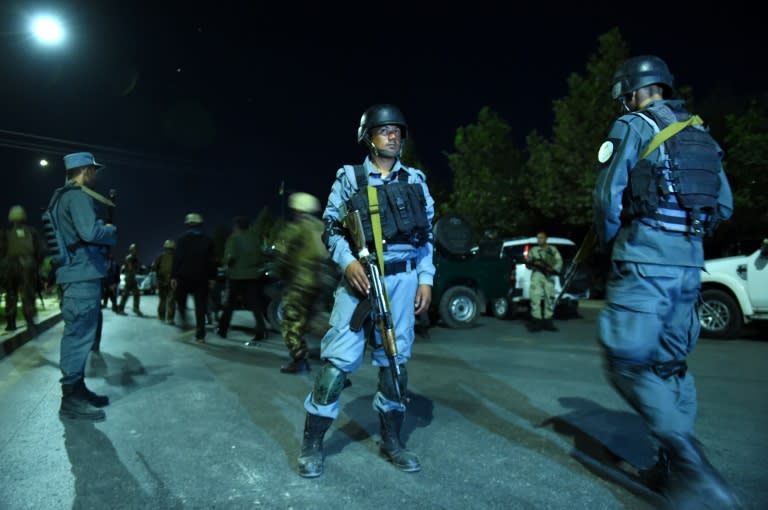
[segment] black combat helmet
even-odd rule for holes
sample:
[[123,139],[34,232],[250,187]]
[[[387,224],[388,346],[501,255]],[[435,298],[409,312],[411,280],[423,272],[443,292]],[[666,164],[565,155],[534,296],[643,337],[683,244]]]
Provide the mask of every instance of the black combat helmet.
[[362,143],[366,139],[366,135],[370,129],[381,126],[388,125],[398,125],[402,131],[402,140],[404,141],[407,137],[407,124],[401,111],[393,105],[387,104],[378,104],[370,107],[364,112],[360,120],[360,125],[358,129],[357,136],[358,143]]
[[655,84],[659,84],[665,88],[667,93],[673,91],[673,77],[664,61],[656,56],[648,55],[644,55],[631,58],[627,60],[618,68],[613,77],[612,95],[613,99],[617,99],[640,88]]

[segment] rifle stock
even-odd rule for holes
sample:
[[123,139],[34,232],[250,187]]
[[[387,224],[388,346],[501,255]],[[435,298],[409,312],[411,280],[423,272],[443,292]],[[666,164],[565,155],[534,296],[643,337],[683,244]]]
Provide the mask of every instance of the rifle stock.
[[343,221],[345,227],[349,233],[353,246],[357,253],[358,260],[363,264],[370,282],[371,290],[368,297],[370,304],[369,308],[373,313],[380,335],[383,348],[389,361],[389,366],[393,379],[393,383],[398,401],[402,403],[403,399],[402,390],[400,386],[400,370],[397,361],[397,349],[393,318],[377,261],[368,250],[365,241],[364,232],[359,211],[355,210],[348,212]]

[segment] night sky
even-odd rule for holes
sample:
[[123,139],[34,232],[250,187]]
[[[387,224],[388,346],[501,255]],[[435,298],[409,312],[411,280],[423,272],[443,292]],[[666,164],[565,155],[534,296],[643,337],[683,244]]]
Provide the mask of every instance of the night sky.
[[[353,12],[329,11],[318,3],[311,8],[288,7],[281,12],[256,2],[234,10],[220,7],[224,2],[193,3],[112,1],[44,3],[2,1],[0,24],[1,97],[0,150],[6,177],[0,193],[0,210],[4,215],[12,204],[21,203],[37,225],[38,212],[64,178],[62,154],[87,149],[109,167],[101,173],[97,191],[118,190],[119,257],[135,241],[147,262],[160,251],[162,240],[180,235],[186,212],[201,212],[210,231],[215,224],[228,224],[234,215],[256,216],[265,205],[281,212],[280,183],[284,180],[287,193],[298,189],[316,194],[325,203],[335,172],[341,165],[361,163],[366,151],[355,142],[360,115],[371,103],[392,102],[403,110],[418,154],[437,180],[450,182],[445,152],[451,152],[456,128],[474,122],[481,107],[489,106],[510,122],[520,142],[534,128],[548,134],[552,118],[552,101],[567,94],[566,77],[573,72],[584,73],[587,59],[596,50],[598,36],[617,26],[634,54],[654,53],[666,60],[679,84],[691,84],[697,97],[757,94],[768,90],[764,59],[753,57],[765,38],[757,21],[735,21],[725,14],[703,23],[627,10],[608,16],[570,17],[514,16],[463,6],[461,12],[412,11],[392,3],[368,4]],[[29,18],[40,11],[61,15],[69,32],[64,46],[44,49],[26,33]],[[52,164],[43,170],[37,162],[45,156]]]

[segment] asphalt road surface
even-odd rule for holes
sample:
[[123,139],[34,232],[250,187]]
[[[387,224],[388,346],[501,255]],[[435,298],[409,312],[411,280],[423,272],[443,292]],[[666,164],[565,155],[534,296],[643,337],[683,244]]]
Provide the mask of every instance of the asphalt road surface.
[[[371,407],[377,371],[367,363],[351,376],[352,385],[342,393],[342,412],[325,437],[325,473],[317,479],[301,479],[295,470],[304,422],[302,403],[320,366],[313,358],[311,374],[285,375],[278,368],[289,360],[281,338],[275,331],[260,347],[246,347],[253,319],[245,312],[236,312],[230,337],[223,340],[210,331],[204,345],[194,343],[194,332],[163,324],[154,317],[156,297],[142,297],[143,318],[106,311],[101,355],[91,355],[87,369],[89,387],[112,398],[104,423],[62,422],[57,415],[60,396],[58,360],[61,322],[0,361],[0,510],[115,509],[649,509],[658,507],[659,499],[637,481],[637,469],[651,462],[652,449],[643,424],[605,381],[595,337],[596,307],[583,302],[580,318],[557,322],[560,332],[529,333],[521,321],[484,317],[473,330],[431,329],[428,338],[418,337],[409,369],[410,397],[403,437],[422,461],[421,473],[400,473],[378,454],[378,419]],[[700,391],[697,433],[711,459],[750,509],[768,509],[768,408],[765,391],[768,375],[768,342],[755,336],[731,341],[702,340],[689,361]]]

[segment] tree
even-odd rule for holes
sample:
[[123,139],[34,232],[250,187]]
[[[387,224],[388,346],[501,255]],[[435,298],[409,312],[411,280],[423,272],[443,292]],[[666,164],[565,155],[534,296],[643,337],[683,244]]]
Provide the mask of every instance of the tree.
[[614,28],[599,37],[597,53],[589,58],[584,76],[572,72],[568,79],[568,96],[554,101],[553,109],[554,113],[553,135],[550,140],[533,130],[526,139],[529,156],[520,186],[525,190],[525,201],[531,213],[538,217],[540,226],[555,231],[551,226],[559,224],[564,232],[573,228],[582,229],[592,221],[591,199],[597,167],[597,152],[618,112],[616,104],[609,96],[614,70],[627,58],[628,49],[618,29]]
[[495,112],[488,107],[483,107],[479,113],[477,123],[457,128],[454,144],[455,152],[447,154],[449,167],[453,177],[453,190],[448,200],[439,207],[440,214],[454,213],[464,217],[477,228],[495,227],[504,232],[514,232],[520,218],[516,213],[515,208],[519,193],[517,183],[523,160],[522,152],[515,147],[512,139],[510,125]]
[[[765,229],[768,224],[768,171],[768,108],[766,102],[767,96],[759,100],[753,100],[744,113],[727,115],[725,121],[727,133],[723,143],[727,147],[725,165],[734,196],[734,217],[728,230],[741,228],[742,232],[752,229]],[[768,232],[754,232],[761,235],[768,235]]]

